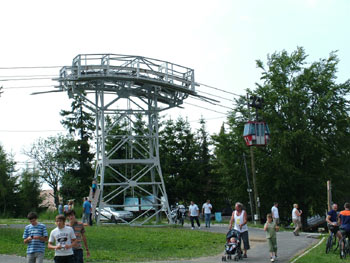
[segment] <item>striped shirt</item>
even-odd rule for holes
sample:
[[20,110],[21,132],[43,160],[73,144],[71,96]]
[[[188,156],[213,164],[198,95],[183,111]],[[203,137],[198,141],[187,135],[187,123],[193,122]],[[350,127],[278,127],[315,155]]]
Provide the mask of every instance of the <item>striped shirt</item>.
[[[38,224],[34,226],[35,225],[30,224],[26,226],[24,231],[23,238],[24,239],[35,236],[47,237],[48,235],[46,227],[44,224],[38,223]],[[27,254],[31,254],[33,253],[40,252],[44,253],[45,251],[45,242],[38,239],[32,239],[28,244],[27,250]]]
[[83,223],[79,222],[75,222],[74,225],[71,226],[73,229],[76,236],[77,242],[76,241],[77,246],[73,247],[73,251],[74,250],[82,249],[82,243],[81,245],[82,238],[82,234],[86,233],[85,232],[85,229]]

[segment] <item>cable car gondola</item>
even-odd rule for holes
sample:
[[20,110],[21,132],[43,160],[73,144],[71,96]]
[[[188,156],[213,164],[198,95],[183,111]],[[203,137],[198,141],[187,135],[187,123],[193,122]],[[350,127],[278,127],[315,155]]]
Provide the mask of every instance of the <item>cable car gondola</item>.
[[269,143],[270,137],[270,131],[267,124],[265,122],[249,121],[244,125],[244,130],[243,135],[247,146],[265,146]]

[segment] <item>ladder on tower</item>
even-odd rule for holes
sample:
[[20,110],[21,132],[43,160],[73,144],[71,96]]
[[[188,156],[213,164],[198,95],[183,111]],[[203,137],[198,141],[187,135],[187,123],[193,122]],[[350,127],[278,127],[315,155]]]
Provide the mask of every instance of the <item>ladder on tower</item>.
[[90,200],[91,200],[92,211],[91,212],[93,216],[94,219],[96,209],[98,202],[100,193],[100,189],[98,187],[95,192],[94,199],[92,196],[92,189],[90,186],[89,199]]

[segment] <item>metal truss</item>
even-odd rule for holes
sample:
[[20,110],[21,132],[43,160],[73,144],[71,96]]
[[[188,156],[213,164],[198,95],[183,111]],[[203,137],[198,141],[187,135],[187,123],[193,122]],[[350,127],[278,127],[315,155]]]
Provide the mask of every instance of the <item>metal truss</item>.
[[[58,88],[68,93],[69,97],[78,96],[82,99],[85,106],[95,113],[96,121],[96,169],[95,176],[98,180],[100,192],[98,207],[102,210],[106,205],[121,209],[136,211],[135,218],[131,222],[123,221],[129,224],[143,224],[156,217],[158,222],[161,212],[165,212],[170,222],[172,222],[168,200],[160,163],[158,129],[158,115],[161,111],[180,106],[189,95],[199,97],[195,91],[194,70],[168,62],[144,57],[109,54],[88,54],[76,56],[73,60],[72,66],[63,67],[57,80],[59,84]],[[123,134],[115,134],[115,130],[122,124],[126,125],[128,129],[123,129]],[[141,202],[130,203],[126,202],[129,196]],[[146,129],[137,129],[139,122],[143,122]],[[100,224],[100,212],[97,220]]]

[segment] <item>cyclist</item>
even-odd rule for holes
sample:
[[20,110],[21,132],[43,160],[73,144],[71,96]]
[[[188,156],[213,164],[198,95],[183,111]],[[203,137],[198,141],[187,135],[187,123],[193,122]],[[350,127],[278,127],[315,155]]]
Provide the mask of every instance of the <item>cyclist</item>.
[[332,232],[337,236],[338,240],[340,240],[342,236],[340,230],[339,232],[338,217],[338,205],[334,203],[332,206],[332,209],[327,213],[326,222],[327,220],[329,230]]
[[[345,203],[344,206],[345,210],[344,210],[340,212],[338,222],[340,226],[340,230],[342,235],[344,238],[348,237],[349,239],[350,235],[350,203]],[[341,245],[342,252],[343,254],[344,247],[344,243],[343,241]]]

